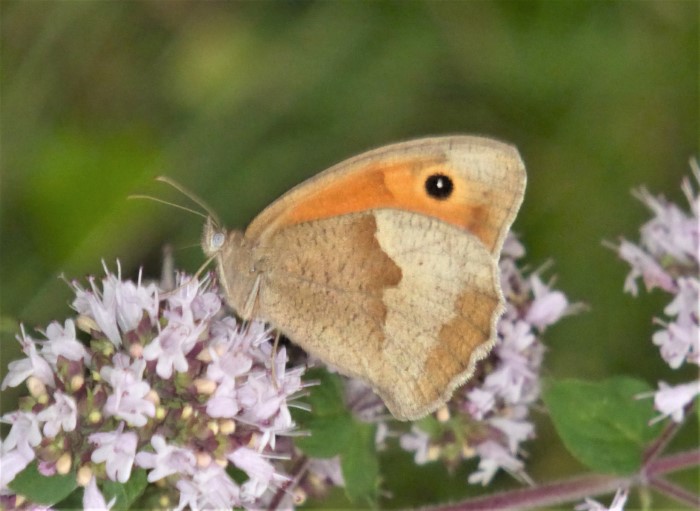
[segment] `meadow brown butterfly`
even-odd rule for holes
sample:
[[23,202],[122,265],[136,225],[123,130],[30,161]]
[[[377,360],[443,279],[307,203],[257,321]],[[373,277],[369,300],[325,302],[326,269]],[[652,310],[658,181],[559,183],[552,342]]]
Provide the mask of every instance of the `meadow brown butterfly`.
[[422,139],[385,146],[344,161],[298,185],[269,206],[243,231],[225,231],[210,217],[205,226],[202,244],[205,253],[216,260],[219,278],[229,304],[243,320],[262,319],[311,354],[336,367],[341,373],[364,380],[377,392],[397,420],[417,419],[438,408],[472,375],[476,362],[486,357],[495,342],[497,321],[505,306],[500,287],[498,261],[502,244],[522,201],[526,182],[525,168],[515,147],[485,137],[451,136]]

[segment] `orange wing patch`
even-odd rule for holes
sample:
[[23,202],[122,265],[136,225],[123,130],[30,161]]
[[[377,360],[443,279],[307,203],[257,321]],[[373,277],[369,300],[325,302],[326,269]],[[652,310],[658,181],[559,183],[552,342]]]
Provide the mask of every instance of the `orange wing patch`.
[[[490,250],[496,245],[503,219],[509,212],[494,206],[503,203],[498,191],[489,183],[468,180],[451,168],[444,158],[424,158],[415,157],[403,160],[375,162],[341,176],[337,175],[325,182],[321,182],[287,206],[274,221],[275,230],[300,223],[352,213],[385,208],[398,209],[422,214],[438,219],[471,232]],[[426,191],[425,180],[436,174],[441,174],[452,180],[454,188],[450,196],[437,200]]]

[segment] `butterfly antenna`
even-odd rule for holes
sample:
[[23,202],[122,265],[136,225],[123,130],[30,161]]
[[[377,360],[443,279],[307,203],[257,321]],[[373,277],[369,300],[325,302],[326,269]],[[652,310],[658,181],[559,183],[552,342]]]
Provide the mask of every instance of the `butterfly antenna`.
[[143,199],[150,200],[183,210],[194,214],[200,216],[205,219],[209,218],[208,216],[201,212],[185,206],[174,203],[155,197],[147,195],[139,194],[133,194],[126,197],[129,199]]
[[171,186],[202,208],[211,218],[215,221],[216,225],[222,225],[218,217],[213,210],[206,202],[194,193],[167,176],[159,176],[155,179]]

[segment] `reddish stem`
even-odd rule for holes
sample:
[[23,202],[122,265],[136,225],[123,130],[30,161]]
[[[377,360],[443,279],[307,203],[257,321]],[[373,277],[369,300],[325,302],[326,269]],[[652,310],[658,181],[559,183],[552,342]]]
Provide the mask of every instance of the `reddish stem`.
[[677,487],[657,476],[700,465],[700,448],[651,460],[637,475],[625,477],[600,475],[589,475],[579,476],[534,487],[514,490],[465,500],[459,503],[422,508],[422,511],[494,511],[512,509],[536,509],[548,506],[555,506],[589,497],[611,493],[619,488],[627,488],[632,486],[649,484],[659,491],[682,502],[697,506],[698,496]]
[[697,495],[663,478],[660,478],[651,480],[649,486],[666,495],[674,499],[680,503],[695,508],[700,508],[700,497]]

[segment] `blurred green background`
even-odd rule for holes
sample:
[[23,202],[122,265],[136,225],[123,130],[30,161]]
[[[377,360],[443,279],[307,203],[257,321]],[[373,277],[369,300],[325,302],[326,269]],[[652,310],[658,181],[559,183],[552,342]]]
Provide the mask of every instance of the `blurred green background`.
[[[113,269],[118,258],[124,275],[134,277],[140,265],[150,277],[159,275],[162,246],[172,243],[178,265],[193,272],[204,259],[198,246],[202,220],[156,203],[125,200],[130,193],[150,193],[182,203],[184,199],[151,179],[165,172],[206,199],[230,227],[242,227],[283,191],[324,168],[366,149],[407,138],[450,133],[485,134],[517,144],[528,167],[528,191],[515,227],[526,246],[532,269],[551,259],[558,286],[573,300],[587,303],[590,311],[566,320],[547,334],[546,374],[594,379],[618,373],[641,376],[650,382],[687,380],[690,373],[670,372],[651,343],[652,319],[669,299],[659,293],[635,299],[621,292],[627,267],[600,243],[624,235],[633,239],[649,214],[629,193],[640,184],[681,202],[680,181],[689,172],[688,158],[698,154],[698,1],[563,1],[165,2],[1,1],[1,266],[2,367],[20,355],[14,337],[19,320],[31,328],[69,315],[70,290],[57,276],[76,278],[101,273],[101,258]],[[387,460],[397,504],[436,502],[466,485],[463,472],[448,480],[437,468],[403,475],[395,469],[409,458]],[[563,451],[545,417],[540,417],[540,438],[530,444],[530,471],[538,481],[582,470]],[[3,397],[3,409],[13,408],[10,392]]]

